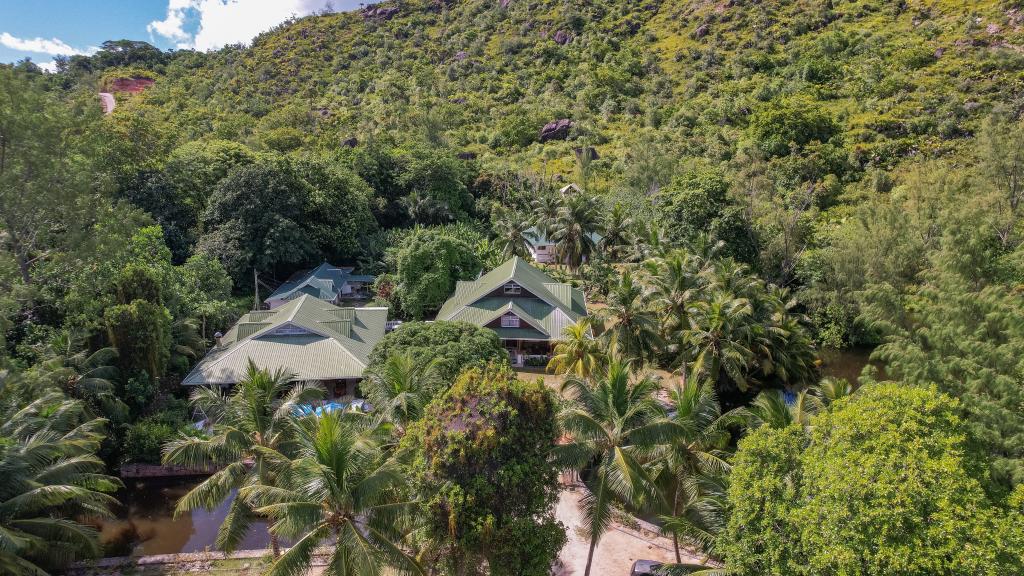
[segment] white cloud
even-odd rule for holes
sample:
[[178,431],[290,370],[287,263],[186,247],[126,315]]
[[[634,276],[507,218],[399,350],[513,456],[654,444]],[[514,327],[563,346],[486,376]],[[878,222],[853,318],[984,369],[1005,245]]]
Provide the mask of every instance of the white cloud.
[[[168,0],[167,14],[164,19],[151,22],[146,28],[151,34],[161,36],[175,42],[179,48],[192,48],[200,50],[216,49],[228,44],[242,43],[247,44],[257,35],[270,29],[293,16],[300,17],[323,11],[333,11],[335,3],[330,0]],[[195,33],[186,29],[195,25]]]
[[184,30],[184,26],[187,15],[193,4],[192,0],[169,0],[167,14],[164,20],[158,20],[150,22],[147,26],[147,29],[151,35],[158,35],[180,43],[186,43],[191,40],[191,35]]
[[57,65],[56,61],[48,61],[50,62],[37,63],[37,65],[43,70],[47,72],[54,73],[57,71]]
[[0,44],[6,47],[17,51],[68,56],[83,54],[91,54],[98,49],[94,47],[86,49],[77,49],[56,38],[49,39],[41,38],[24,39],[13,36],[6,32],[0,33]]

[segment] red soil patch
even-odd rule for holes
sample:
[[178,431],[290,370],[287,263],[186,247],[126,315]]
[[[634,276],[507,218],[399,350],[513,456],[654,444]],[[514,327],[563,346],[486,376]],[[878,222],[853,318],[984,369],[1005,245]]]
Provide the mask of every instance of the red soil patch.
[[118,78],[111,80],[108,84],[108,91],[113,92],[131,93],[135,94],[143,91],[154,84],[154,80],[146,78]]

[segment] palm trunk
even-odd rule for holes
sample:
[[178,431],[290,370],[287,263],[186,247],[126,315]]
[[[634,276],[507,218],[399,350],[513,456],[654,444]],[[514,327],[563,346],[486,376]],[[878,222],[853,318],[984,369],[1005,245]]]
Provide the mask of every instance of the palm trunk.
[[270,542],[274,558],[280,557],[281,553],[279,539],[275,534],[271,533],[270,536]]
[[[591,525],[591,539],[588,554],[587,563],[585,569],[584,576],[590,576],[593,559],[598,540],[602,536],[597,526]],[[600,480],[597,488],[598,490],[596,502],[596,506],[601,506],[604,498],[605,480],[603,475],[599,475]]]
[[[681,558],[678,535],[674,529],[673,532],[673,544],[676,563],[681,565]],[[674,492],[673,498],[672,513],[673,519],[678,515],[678,487]]]
[[590,576],[591,568],[594,554],[596,547],[598,537],[597,533],[591,536],[591,540],[588,553],[587,564],[586,564],[584,576]]

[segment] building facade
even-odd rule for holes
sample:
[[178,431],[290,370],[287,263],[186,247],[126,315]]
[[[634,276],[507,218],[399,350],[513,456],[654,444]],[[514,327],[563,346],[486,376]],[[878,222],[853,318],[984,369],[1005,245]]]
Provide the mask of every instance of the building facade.
[[550,355],[553,344],[562,338],[564,329],[587,315],[586,302],[582,291],[567,284],[558,282],[520,257],[514,257],[474,281],[459,281],[452,297],[441,307],[437,320],[464,321],[494,330],[508,351],[514,365],[528,364],[531,358],[542,358]]

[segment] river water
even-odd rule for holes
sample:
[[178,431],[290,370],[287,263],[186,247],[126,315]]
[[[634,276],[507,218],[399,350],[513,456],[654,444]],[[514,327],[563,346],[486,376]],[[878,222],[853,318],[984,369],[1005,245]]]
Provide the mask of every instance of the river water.
[[[173,508],[178,499],[194,487],[202,479],[165,479],[125,480],[127,487],[116,495],[122,505],[115,511],[116,519],[103,522],[100,528],[100,537],[105,556],[137,556],[213,550],[217,532],[227,512],[233,498],[211,511],[198,510],[173,519]],[[256,522],[250,529],[240,549],[265,548],[269,542],[265,522]]]
[[[103,522],[101,526],[101,538],[106,556],[134,556],[215,550],[216,534],[227,513],[231,499],[212,511],[198,510],[173,519],[173,511],[175,502],[202,479],[178,479],[164,479],[126,480],[127,488],[116,495],[123,505],[115,511],[117,519]],[[854,382],[868,361],[870,350],[848,350],[838,351],[826,350],[821,353],[823,376],[842,377]],[[258,522],[253,525],[239,549],[265,548],[270,544],[265,522]]]
[[[856,349],[838,350],[826,349],[819,352],[819,356],[821,360],[821,374],[826,377],[843,378],[855,384],[863,368],[870,363],[869,358],[871,353],[871,349]],[[878,377],[883,379],[884,375],[880,368]],[[877,367],[878,363],[872,363]]]

